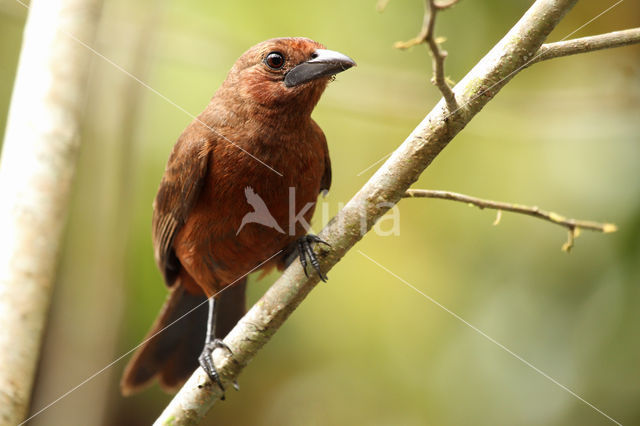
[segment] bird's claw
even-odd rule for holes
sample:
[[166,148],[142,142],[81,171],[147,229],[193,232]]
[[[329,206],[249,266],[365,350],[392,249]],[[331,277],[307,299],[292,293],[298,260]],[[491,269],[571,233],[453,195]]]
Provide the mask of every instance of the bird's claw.
[[[222,348],[229,352],[229,356],[234,354],[229,347],[220,339],[214,339],[213,341],[206,343],[201,354],[198,359],[200,365],[210,378],[212,382],[215,382],[219,386],[223,393],[221,400],[225,399],[224,393],[225,389],[221,381],[218,373],[213,362],[212,352],[217,348]],[[237,390],[237,383],[234,382],[234,386]]]
[[300,260],[305,276],[309,277],[307,270],[308,263],[310,263],[322,281],[326,283],[327,279],[321,269],[316,255],[312,248],[311,243],[317,243],[324,244],[330,247],[330,244],[313,234],[309,234],[300,238],[297,243],[297,247]]

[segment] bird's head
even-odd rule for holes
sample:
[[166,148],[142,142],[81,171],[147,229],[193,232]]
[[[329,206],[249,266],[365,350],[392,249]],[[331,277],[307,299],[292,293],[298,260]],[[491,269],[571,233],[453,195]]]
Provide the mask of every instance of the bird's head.
[[223,89],[234,91],[234,97],[239,97],[246,103],[253,103],[263,106],[310,113],[322,94],[332,76],[356,65],[352,59],[341,53],[325,49],[323,45],[307,38],[277,38],[265,41],[254,46],[244,53],[235,63],[223,85]]

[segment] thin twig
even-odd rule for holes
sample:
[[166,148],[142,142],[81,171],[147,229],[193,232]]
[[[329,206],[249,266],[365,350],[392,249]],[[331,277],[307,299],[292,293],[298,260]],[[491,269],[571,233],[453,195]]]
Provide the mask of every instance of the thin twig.
[[564,227],[569,230],[569,239],[562,247],[564,251],[569,251],[573,245],[574,237],[577,237],[580,229],[610,233],[617,231],[617,225],[610,223],[600,223],[592,221],[572,219],[553,212],[543,210],[536,206],[529,206],[483,199],[448,191],[416,189],[410,189],[405,192],[404,198],[431,198],[444,199],[466,203],[483,209],[485,208],[498,210],[498,216],[493,225],[499,224],[501,211],[508,211],[528,215],[539,218]]
[[434,36],[435,19],[438,12],[449,8],[456,4],[459,0],[450,0],[445,3],[436,3],[435,0],[425,0],[425,11],[423,21],[423,25],[419,34],[414,38],[405,42],[396,42],[394,46],[399,49],[406,49],[422,43],[427,43],[431,52],[433,68],[433,76],[431,81],[440,91],[446,101],[447,107],[451,114],[459,109],[454,93],[446,80],[444,69],[444,62],[448,52],[440,49],[439,42]]
[[552,43],[543,44],[535,55],[531,63],[535,63],[555,58],[605,49],[640,43],[640,28],[629,29],[586,37],[563,41]]

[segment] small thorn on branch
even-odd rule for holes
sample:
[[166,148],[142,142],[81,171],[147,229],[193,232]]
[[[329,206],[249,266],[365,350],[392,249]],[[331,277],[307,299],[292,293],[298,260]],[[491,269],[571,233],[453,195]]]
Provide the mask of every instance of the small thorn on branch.
[[493,223],[493,226],[495,226],[499,225],[500,222],[502,217],[502,209],[498,209],[497,211],[496,218]]
[[431,198],[444,199],[461,202],[483,209],[485,208],[497,210],[497,217],[493,224],[494,226],[500,223],[502,211],[508,211],[527,215],[539,218],[564,227],[568,229],[568,238],[566,243],[562,246],[562,250],[568,252],[572,249],[575,240],[579,235],[582,229],[607,233],[616,232],[618,228],[615,224],[609,223],[600,223],[592,221],[580,220],[568,218],[553,212],[543,210],[536,206],[528,206],[488,200],[448,191],[415,189],[409,189],[404,193],[404,198]]
[[563,252],[564,251],[568,253],[570,252],[574,245],[575,238],[577,238],[578,237],[580,233],[579,228],[575,227],[576,228],[569,228],[568,231],[568,237],[566,242],[565,242],[561,248]]
[[450,115],[459,109],[454,93],[451,88],[444,73],[444,62],[448,52],[440,49],[440,44],[445,41],[445,38],[439,37],[434,37],[434,29],[437,12],[445,10],[456,4],[460,0],[449,0],[448,2],[438,3],[434,0],[425,0],[425,10],[422,29],[418,35],[414,38],[404,42],[400,41],[395,43],[393,47],[404,50],[423,43],[428,45],[432,57],[433,71],[433,76],[431,81],[441,92],[446,102]]

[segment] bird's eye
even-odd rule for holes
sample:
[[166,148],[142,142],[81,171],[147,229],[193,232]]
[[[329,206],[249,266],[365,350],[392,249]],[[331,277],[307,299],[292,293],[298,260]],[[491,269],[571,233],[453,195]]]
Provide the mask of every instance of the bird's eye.
[[264,61],[266,65],[270,68],[274,70],[278,70],[282,68],[284,66],[285,60],[284,56],[279,52],[271,52],[266,56]]

